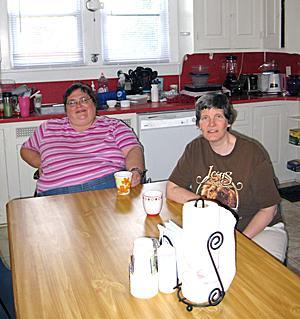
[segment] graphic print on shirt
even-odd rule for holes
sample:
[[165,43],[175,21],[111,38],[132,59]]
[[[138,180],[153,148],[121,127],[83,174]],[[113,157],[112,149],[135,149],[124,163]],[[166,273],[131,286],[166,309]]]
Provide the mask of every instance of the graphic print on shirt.
[[243,188],[243,183],[241,182],[234,183],[232,176],[232,172],[229,171],[223,172],[218,171],[213,169],[213,164],[209,168],[208,173],[205,177],[197,176],[196,183],[200,185],[197,187],[196,194],[199,194],[201,197],[209,199],[216,200],[227,206],[231,207],[232,209],[237,210],[239,203],[239,196],[238,192]]

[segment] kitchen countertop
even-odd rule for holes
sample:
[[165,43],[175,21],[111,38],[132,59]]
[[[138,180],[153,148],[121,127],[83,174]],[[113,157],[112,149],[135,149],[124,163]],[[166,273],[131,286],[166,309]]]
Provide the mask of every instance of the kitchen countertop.
[[[138,113],[161,112],[167,111],[186,110],[190,109],[194,109],[194,103],[186,102],[175,103],[163,102],[159,103],[148,103],[137,105],[132,105],[129,107],[124,108],[116,107],[111,109],[99,110],[97,111],[97,115],[111,115],[115,114]],[[270,101],[300,101],[300,97],[290,96],[276,96],[266,95],[264,96],[235,96],[230,98],[232,104],[253,103],[265,102]],[[51,114],[43,115],[36,113],[31,113],[29,117],[25,118],[20,117],[4,118],[0,118],[0,124],[7,123],[20,122],[42,120],[46,120],[52,118],[61,118],[65,116],[65,114]]]

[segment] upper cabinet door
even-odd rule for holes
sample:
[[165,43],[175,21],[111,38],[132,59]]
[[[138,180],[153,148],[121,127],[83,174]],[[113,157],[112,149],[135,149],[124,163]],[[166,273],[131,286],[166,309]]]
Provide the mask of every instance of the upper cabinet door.
[[299,35],[300,25],[300,0],[289,0],[285,2],[285,47],[287,52],[300,53],[300,39]]
[[264,30],[265,32],[263,42],[263,47],[265,48],[272,49],[276,49],[280,48],[280,38],[281,22],[280,24],[281,18],[281,0],[264,0],[264,20],[263,18],[264,24]]
[[262,44],[262,10],[263,8],[261,0],[231,0],[231,4],[232,12],[230,13],[231,31],[231,47],[236,48],[261,48]]
[[194,3],[194,14],[195,42],[195,48],[198,52],[201,49],[215,49],[230,48],[230,6],[228,0],[195,0]]

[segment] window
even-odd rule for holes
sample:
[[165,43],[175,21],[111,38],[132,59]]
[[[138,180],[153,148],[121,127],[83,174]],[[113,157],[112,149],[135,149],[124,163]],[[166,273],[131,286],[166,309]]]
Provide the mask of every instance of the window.
[[109,78],[115,78],[120,67],[125,71],[135,68],[139,65],[148,66],[158,71],[159,75],[171,75],[180,73],[180,65],[178,61],[178,23],[177,0],[100,0],[103,8],[94,12],[87,9],[85,0],[53,0],[49,1],[27,0],[0,0],[0,63],[0,77],[4,79],[13,79],[18,83],[96,79],[102,71]]
[[33,67],[67,65],[76,65],[83,64],[83,51],[80,0],[54,0],[41,2],[36,0],[7,0],[8,10],[8,21],[10,45],[10,52],[12,68]]
[[104,7],[101,11],[102,43],[103,63],[162,62],[170,62],[168,2],[167,0],[141,0],[137,1],[133,4],[133,0],[108,0],[104,2]]

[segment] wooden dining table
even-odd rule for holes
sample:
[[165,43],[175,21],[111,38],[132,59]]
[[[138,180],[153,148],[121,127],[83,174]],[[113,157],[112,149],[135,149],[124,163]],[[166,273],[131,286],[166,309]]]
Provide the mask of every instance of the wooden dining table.
[[[19,319],[75,319],[137,318],[141,319],[208,318],[232,319],[265,318],[300,318],[300,278],[286,267],[245,236],[236,231],[236,275],[224,298],[218,305],[204,308],[194,307],[191,312],[187,311],[185,304],[178,301],[176,292],[169,294],[159,293],[151,299],[137,299],[130,294],[128,268],[134,239],[141,236],[159,237],[157,225],[170,220],[182,226],[182,205],[165,199],[165,181],[140,185],[132,189],[129,195],[124,196],[118,195],[116,189],[111,189],[64,195],[11,200],[7,205],[7,210],[10,254],[16,312]],[[164,200],[161,213],[154,217],[148,217],[143,210],[142,193],[146,190],[163,190]]]

